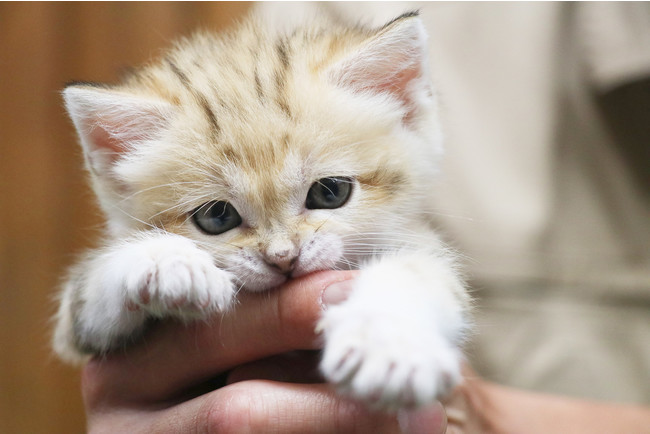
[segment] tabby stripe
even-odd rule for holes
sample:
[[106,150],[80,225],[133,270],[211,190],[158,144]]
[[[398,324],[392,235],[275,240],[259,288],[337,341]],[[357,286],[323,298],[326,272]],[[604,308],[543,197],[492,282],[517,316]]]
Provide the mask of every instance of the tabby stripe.
[[282,65],[284,70],[288,69],[289,65],[288,53],[287,52],[286,41],[282,39],[280,39],[276,45],[276,47],[280,61]]
[[286,100],[285,90],[286,84],[287,72],[289,68],[289,58],[287,50],[286,41],[280,38],[276,45],[276,49],[280,63],[280,68],[275,73],[275,79],[278,95],[277,103],[282,111],[289,117],[293,117]]
[[199,101],[201,106],[209,120],[214,130],[218,135],[221,129],[215,114],[210,105],[208,101],[204,95],[196,93],[195,95]]
[[414,11],[409,11],[404,13],[385,24],[379,29],[382,30],[401,20],[408,18],[417,17],[419,16],[419,10],[412,10]]
[[199,103],[215,132],[218,134],[221,129],[216,116],[209,103],[206,97],[191,86],[190,81],[185,73],[178,68],[178,66],[169,59],[166,60],[170,68],[184,86],[196,99]]
[[403,174],[396,170],[388,169],[384,167],[373,171],[359,175],[357,178],[360,183],[371,187],[384,189],[391,193],[394,193],[398,191],[407,184],[408,180]]
[[181,71],[176,64],[171,61],[171,60],[167,58],[165,59],[173,73],[174,73],[182,84],[191,92],[193,92],[193,89],[191,88],[189,80],[186,74]]
[[257,68],[256,66],[254,72],[254,77],[257,95],[259,100],[263,101],[264,100],[264,96],[262,88],[261,82]]

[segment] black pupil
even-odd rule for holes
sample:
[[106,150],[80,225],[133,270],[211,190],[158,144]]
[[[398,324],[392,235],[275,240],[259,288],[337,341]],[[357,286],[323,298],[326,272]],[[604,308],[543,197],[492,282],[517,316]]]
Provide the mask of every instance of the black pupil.
[[352,182],[349,178],[339,177],[330,177],[321,179],[313,184],[310,189],[307,196],[306,205],[307,209],[331,209],[338,208],[344,205],[350,196],[352,188]]
[[234,207],[230,203],[223,201],[213,201],[202,205],[193,212],[193,218],[195,223],[200,229],[209,234],[214,235],[223,233],[238,226],[242,223],[242,219]]

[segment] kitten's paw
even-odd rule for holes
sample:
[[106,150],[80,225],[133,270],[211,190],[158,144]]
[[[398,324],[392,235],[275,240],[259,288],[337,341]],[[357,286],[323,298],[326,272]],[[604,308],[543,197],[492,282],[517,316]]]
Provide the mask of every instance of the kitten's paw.
[[321,369],[327,380],[336,386],[339,392],[365,402],[371,407],[390,410],[420,406],[431,402],[448,394],[460,382],[460,352],[440,334],[433,331],[408,327],[413,323],[406,312],[386,313],[382,315],[368,310],[366,306],[344,303],[329,309],[325,314],[320,325],[326,339]]
[[198,248],[190,241],[181,237],[167,237],[163,240],[149,240],[134,247],[125,260],[126,270],[124,284],[126,292],[126,307],[131,310],[143,309],[155,315],[172,314],[183,317],[201,317],[213,312],[226,310],[232,303],[235,290],[232,276],[227,272],[216,267],[211,256]]

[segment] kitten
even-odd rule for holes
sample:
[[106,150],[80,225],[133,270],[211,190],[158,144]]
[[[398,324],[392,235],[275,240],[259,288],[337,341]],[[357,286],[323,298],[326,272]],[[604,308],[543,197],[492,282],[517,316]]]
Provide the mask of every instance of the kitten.
[[323,269],[361,269],[349,299],[324,311],[319,327],[325,339],[321,369],[326,379],[349,395],[386,408],[424,404],[444,395],[460,380],[460,343],[466,329],[470,300],[454,267],[453,258],[432,230],[426,199],[442,148],[435,97],[428,78],[425,30],[416,12],[403,14],[377,30],[331,23],[314,24],[285,35],[272,34],[253,18],[229,35],[218,36],[202,33],[180,42],[160,60],[133,73],[118,85],[72,84],[63,91],[66,106],[78,132],[93,186],[108,222],[104,246],[92,251],[73,269],[62,291],[53,346],[65,360],[80,361],[88,354],[102,354],[123,346],[142,334],[147,318],[201,318],[230,308],[237,290],[263,291],[283,284],[287,279]]

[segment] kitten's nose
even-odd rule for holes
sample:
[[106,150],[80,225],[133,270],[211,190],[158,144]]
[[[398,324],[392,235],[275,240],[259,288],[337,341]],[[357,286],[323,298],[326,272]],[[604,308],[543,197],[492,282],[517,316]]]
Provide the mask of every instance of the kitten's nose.
[[293,270],[298,256],[292,255],[281,256],[277,256],[273,258],[267,258],[265,259],[268,265],[282,273],[287,274]]
[[268,265],[282,273],[287,274],[293,271],[295,265],[298,257],[298,252],[295,246],[292,244],[290,245],[284,245],[279,248],[281,246],[269,246],[264,253],[264,260]]

